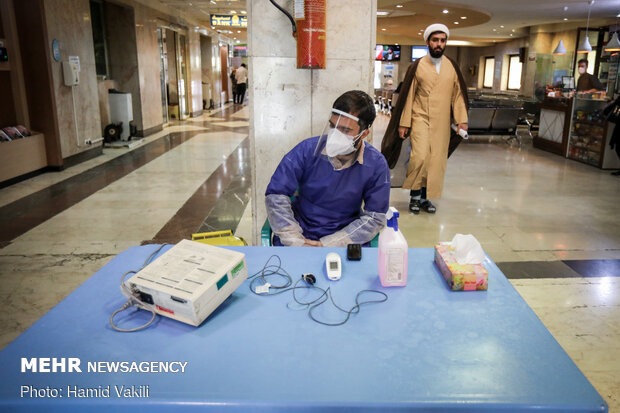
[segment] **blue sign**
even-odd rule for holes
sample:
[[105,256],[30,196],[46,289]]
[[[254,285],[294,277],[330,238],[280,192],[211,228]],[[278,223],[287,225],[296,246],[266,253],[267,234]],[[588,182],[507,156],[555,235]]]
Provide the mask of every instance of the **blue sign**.
[[59,42],[55,38],[52,42],[53,57],[56,62],[60,61],[61,57],[59,47]]

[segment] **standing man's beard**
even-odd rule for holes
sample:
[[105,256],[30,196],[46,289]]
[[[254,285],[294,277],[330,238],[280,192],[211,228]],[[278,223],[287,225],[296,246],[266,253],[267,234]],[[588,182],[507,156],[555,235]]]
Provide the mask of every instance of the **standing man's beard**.
[[429,54],[434,58],[438,58],[442,56],[444,52],[445,49],[438,49],[440,48],[433,49],[432,50],[430,46],[428,48],[429,50]]

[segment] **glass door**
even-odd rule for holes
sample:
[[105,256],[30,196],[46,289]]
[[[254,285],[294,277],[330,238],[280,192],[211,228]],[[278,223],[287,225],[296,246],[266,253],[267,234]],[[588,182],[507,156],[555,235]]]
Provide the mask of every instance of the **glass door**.
[[158,28],[157,31],[160,59],[160,84],[161,90],[162,112],[162,119],[164,124],[168,123],[168,103],[167,99],[166,86],[168,82],[167,57],[165,46],[165,32],[162,28]]
[[182,34],[176,33],[178,41],[177,46],[177,50],[178,54],[177,58],[178,80],[179,108],[179,118],[183,120],[189,117],[189,101],[188,78],[187,49],[186,36]]

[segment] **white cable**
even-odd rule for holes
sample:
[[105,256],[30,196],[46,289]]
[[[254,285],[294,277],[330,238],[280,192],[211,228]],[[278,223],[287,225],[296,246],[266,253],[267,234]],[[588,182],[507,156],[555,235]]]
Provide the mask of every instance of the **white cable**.
[[[115,330],[121,332],[133,332],[141,330],[152,324],[156,316],[155,306],[144,302],[138,298],[138,294],[133,292],[125,283],[124,280],[127,274],[134,273],[134,274],[148,265],[150,261],[164,246],[169,245],[164,243],[157,248],[154,252],[149,255],[140,269],[136,271],[132,270],[126,272],[122,275],[120,288],[122,293],[128,298],[127,302],[121,307],[113,312],[109,320],[111,327]],[[140,309],[152,312],[152,318],[144,325],[129,329],[124,329],[117,326],[114,322],[114,317],[119,313],[127,309],[132,306],[135,306]]]
[[79,141],[79,135],[77,123],[77,117],[75,99],[74,93],[74,89],[75,85],[72,85],[71,88],[72,101],[73,105],[73,109],[74,125],[76,136],[76,143],[78,148],[81,148],[82,146]]

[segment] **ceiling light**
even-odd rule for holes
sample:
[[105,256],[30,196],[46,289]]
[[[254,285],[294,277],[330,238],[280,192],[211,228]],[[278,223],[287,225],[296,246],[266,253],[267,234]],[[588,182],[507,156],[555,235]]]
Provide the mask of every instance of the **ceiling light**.
[[498,30],[495,28],[493,28],[493,31],[496,32]]
[[236,14],[236,11],[235,10],[231,10],[230,13],[232,14]]
[[216,1],[212,0],[210,0],[210,3],[216,5],[217,4]]
[[395,43],[395,45],[399,45],[399,43]]
[[565,21],[566,21],[569,19],[567,18],[562,19]]
[[469,41],[455,40],[448,40],[446,43],[447,45],[452,46],[472,46],[473,44],[473,43]]
[[565,55],[567,52],[563,42],[563,40],[560,40],[557,47],[556,48],[553,52],[553,55]]
[[512,37],[513,35],[511,32],[510,36]]
[[190,2],[187,4],[190,6],[192,6],[192,3]]
[[457,21],[452,22],[456,25],[457,25],[460,23]]
[[513,34],[515,32],[517,31],[514,29],[512,29]]
[[376,14],[378,16],[386,16],[390,13],[387,11],[377,11]]
[[588,3],[588,17],[586,30],[586,34],[584,40],[580,46],[578,48],[577,53],[588,53],[592,51],[592,47],[589,41],[588,35],[589,27],[589,23],[591,8],[591,6],[594,2],[594,0],[589,0]]
[[459,17],[464,20],[467,19],[467,18],[468,17],[464,16]]
[[500,25],[500,28],[504,28],[504,25]]
[[247,11],[246,10],[242,10],[241,13],[243,14],[247,14]]
[[564,11],[567,11],[568,10],[568,6],[564,6]]
[[448,14],[450,12],[446,9],[445,8],[442,12],[445,14]]
[[386,31],[386,28],[383,28],[380,30],[385,31]]
[[237,30],[237,33],[241,33],[241,31],[239,30]]
[[605,51],[620,51],[620,42],[618,36],[618,32],[614,32],[610,40],[604,48]]
[[401,8],[404,6],[401,4],[397,4],[396,6],[397,8]]
[[592,51],[592,47],[586,33],[586,38],[585,36],[584,40],[579,47],[577,51],[577,53],[588,53]]

